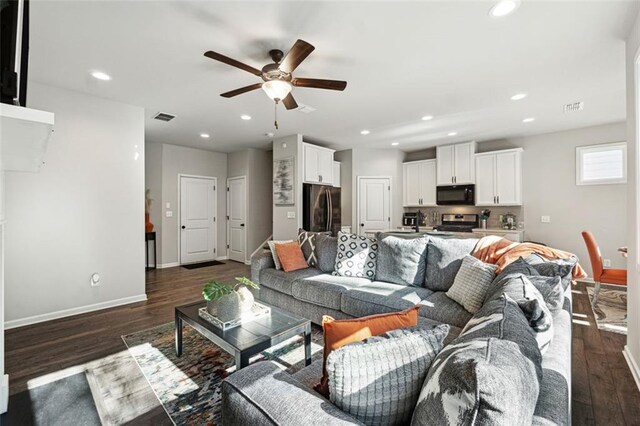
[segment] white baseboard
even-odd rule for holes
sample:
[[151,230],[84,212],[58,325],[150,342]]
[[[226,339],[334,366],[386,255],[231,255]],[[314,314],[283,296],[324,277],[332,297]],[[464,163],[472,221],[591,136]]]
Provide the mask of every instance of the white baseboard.
[[219,256],[218,258],[217,256],[215,260],[219,261],[224,260],[228,260],[228,256]]
[[623,354],[631,371],[637,386],[640,390],[640,369],[638,365],[635,361],[629,350],[628,345],[625,345],[623,352]]
[[179,266],[179,262],[173,262],[169,263],[163,264],[158,264],[157,267],[157,269],[163,269],[168,268],[175,267]]
[[10,329],[38,323],[66,317],[104,309],[144,301],[148,300],[146,294],[134,296],[98,303],[64,310],[12,320],[5,322],[5,329]]
[[5,375],[0,378],[0,414],[5,413],[8,407],[9,389],[9,375]]

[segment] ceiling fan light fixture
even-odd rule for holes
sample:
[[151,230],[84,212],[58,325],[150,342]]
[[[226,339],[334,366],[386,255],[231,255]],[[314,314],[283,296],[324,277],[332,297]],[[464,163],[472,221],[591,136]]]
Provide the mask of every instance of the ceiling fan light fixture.
[[288,82],[283,80],[271,80],[263,83],[262,88],[269,98],[273,100],[282,100],[288,96],[292,89],[292,85]]

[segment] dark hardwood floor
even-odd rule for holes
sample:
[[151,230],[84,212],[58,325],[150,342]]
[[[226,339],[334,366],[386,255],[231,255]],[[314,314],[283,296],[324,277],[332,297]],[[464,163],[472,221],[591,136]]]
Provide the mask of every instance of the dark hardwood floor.
[[[235,276],[249,276],[249,266],[227,260],[224,265],[188,270],[180,267],[147,272],[147,289],[148,301],[6,331],[6,369],[10,377],[10,391],[12,395],[25,390],[28,380],[116,353],[126,349],[120,336],[173,321],[175,306],[199,300],[203,284],[211,278],[231,283]],[[622,354],[627,336],[597,330],[584,285],[580,283],[574,287],[573,362],[573,384],[572,389],[573,425],[640,425],[640,394]],[[155,413],[149,413],[149,418],[140,423],[159,424],[164,412],[160,411]]]

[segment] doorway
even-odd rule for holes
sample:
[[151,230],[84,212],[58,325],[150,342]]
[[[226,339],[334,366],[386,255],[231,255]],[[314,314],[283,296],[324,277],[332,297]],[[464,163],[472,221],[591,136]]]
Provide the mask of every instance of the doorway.
[[217,243],[216,220],[217,181],[215,177],[179,175],[180,191],[179,197],[180,201],[180,264],[186,264],[215,260]]
[[242,176],[227,179],[227,223],[228,259],[245,263],[246,261],[246,232],[247,207],[246,190],[246,176]]
[[358,235],[370,237],[374,237],[376,232],[388,231],[391,227],[391,177],[369,177],[359,176],[357,179],[357,213]]

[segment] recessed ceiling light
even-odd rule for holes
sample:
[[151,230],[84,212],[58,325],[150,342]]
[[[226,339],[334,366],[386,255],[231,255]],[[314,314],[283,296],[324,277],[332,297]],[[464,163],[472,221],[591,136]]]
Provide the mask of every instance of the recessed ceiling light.
[[448,133],[448,136],[455,136],[459,133],[455,132],[452,132]]
[[500,0],[489,10],[489,15],[497,18],[506,16],[514,12],[518,7],[521,1],[517,0]]
[[527,118],[526,118],[522,120],[524,124],[525,123],[529,123],[535,121],[535,118],[531,117]]
[[360,134],[365,135],[371,134],[370,133],[370,131],[368,130],[362,130],[360,133]]
[[207,139],[211,136],[209,134],[205,133],[201,133],[200,136],[202,138]]
[[398,142],[394,142],[390,144],[393,146],[397,146],[400,144]]
[[427,116],[423,116],[422,119],[424,121],[428,121],[434,118],[433,117],[432,115],[425,115]]
[[516,101],[519,100],[521,100],[527,97],[527,94],[525,93],[519,93],[514,95],[509,99]]
[[107,81],[111,80],[111,76],[103,72],[99,71],[92,71],[91,74],[91,76],[99,80]]
[[242,115],[239,117],[243,120],[251,120],[252,117],[249,115],[248,115],[244,114],[246,115]]

